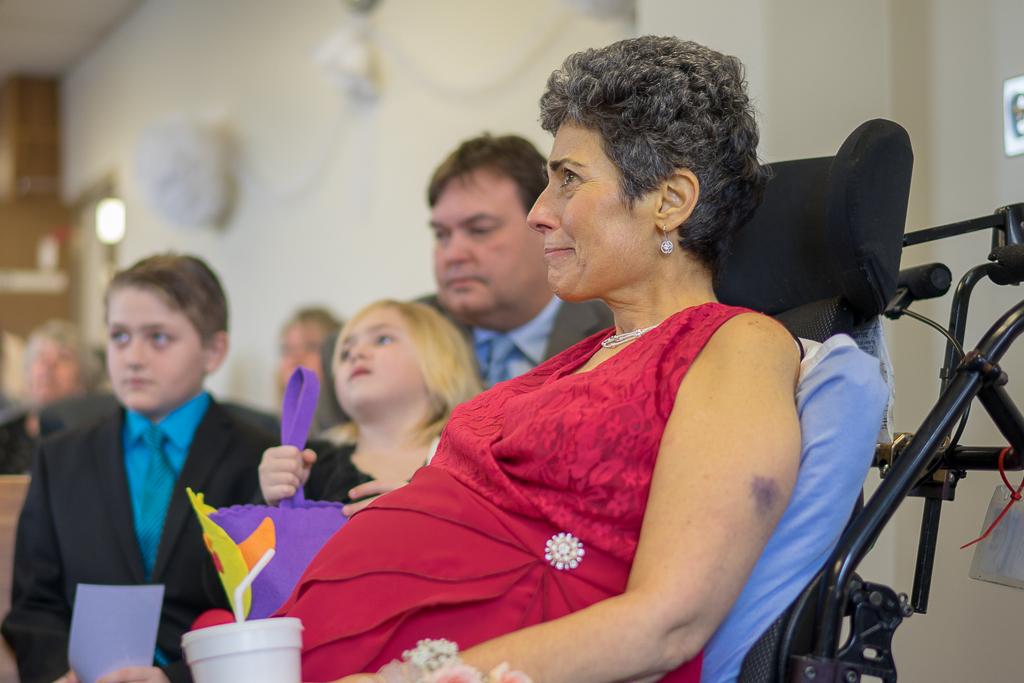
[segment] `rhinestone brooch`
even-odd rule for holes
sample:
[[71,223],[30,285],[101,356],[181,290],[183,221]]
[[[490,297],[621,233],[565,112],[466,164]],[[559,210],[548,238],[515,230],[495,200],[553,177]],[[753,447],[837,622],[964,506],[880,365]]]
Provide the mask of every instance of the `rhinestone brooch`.
[[583,543],[577,538],[568,532],[560,532],[546,542],[545,559],[558,570],[577,569],[585,553]]

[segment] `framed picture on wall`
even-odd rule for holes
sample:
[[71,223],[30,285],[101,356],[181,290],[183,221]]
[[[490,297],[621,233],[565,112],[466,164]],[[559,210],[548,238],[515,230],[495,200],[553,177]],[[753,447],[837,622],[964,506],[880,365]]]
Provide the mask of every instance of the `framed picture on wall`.
[[1004,80],[1003,99],[1004,123],[1004,151],[1007,156],[1016,156],[1024,154],[1024,75]]

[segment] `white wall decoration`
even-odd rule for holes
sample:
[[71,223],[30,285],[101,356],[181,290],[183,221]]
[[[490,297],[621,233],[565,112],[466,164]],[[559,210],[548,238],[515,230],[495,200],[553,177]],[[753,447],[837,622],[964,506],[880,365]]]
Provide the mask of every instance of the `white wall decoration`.
[[136,150],[136,177],[149,208],[169,222],[182,227],[207,227],[219,225],[226,219],[231,201],[232,178],[229,171],[228,144],[224,132],[215,125],[184,116],[177,117],[151,124],[142,131]]
[[378,93],[378,85],[376,77],[376,59],[373,46],[369,40],[369,27],[365,15],[356,15],[351,18],[350,23],[327,39],[314,54],[314,61],[338,90],[349,95],[358,100],[371,101],[375,99]]
[[1004,82],[1003,97],[1004,137],[1004,153],[1009,157],[1024,154],[1024,75],[1009,79]]

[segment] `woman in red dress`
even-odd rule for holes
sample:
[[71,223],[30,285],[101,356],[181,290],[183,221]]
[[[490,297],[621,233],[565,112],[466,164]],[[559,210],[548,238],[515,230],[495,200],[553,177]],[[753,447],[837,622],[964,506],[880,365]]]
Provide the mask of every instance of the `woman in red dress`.
[[729,610],[784,509],[797,473],[800,441],[794,398],[799,359],[792,337],[770,318],[716,303],[712,283],[716,265],[735,230],[750,218],[766,177],[756,158],[757,133],[738,60],[675,38],[644,37],[573,55],[551,77],[541,103],[543,127],[555,135],[548,165],[550,182],[529,215],[530,226],[544,235],[550,285],[563,300],[603,299],[615,314],[616,327],[591,337],[516,379],[497,385],[454,411],[431,465],[419,471],[408,486],[386,495],[352,518],[312,562],[284,611],[305,623],[303,669],[306,680],[385,681],[375,671],[423,638],[449,638],[463,648],[463,661],[485,670],[504,662],[544,683],[593,683],[629,680],[699,681],[702,648]]

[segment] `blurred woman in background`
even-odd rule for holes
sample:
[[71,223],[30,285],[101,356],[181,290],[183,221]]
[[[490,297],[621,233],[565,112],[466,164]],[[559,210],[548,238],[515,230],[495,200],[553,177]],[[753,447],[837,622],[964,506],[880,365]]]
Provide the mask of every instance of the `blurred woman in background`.
[[47,322],[33,330],[26,343],[24,358],[24,378],[25,400],[24,405],[7,408],[0,416],[0,473],[18,473],[27,471],[31,464],[32,453],[40,434],[39,415],[42,410],[53,403],[94,390],[102,378],[102,369],[99,356],[84,343],[74,325],[67,321],[54,319]]

